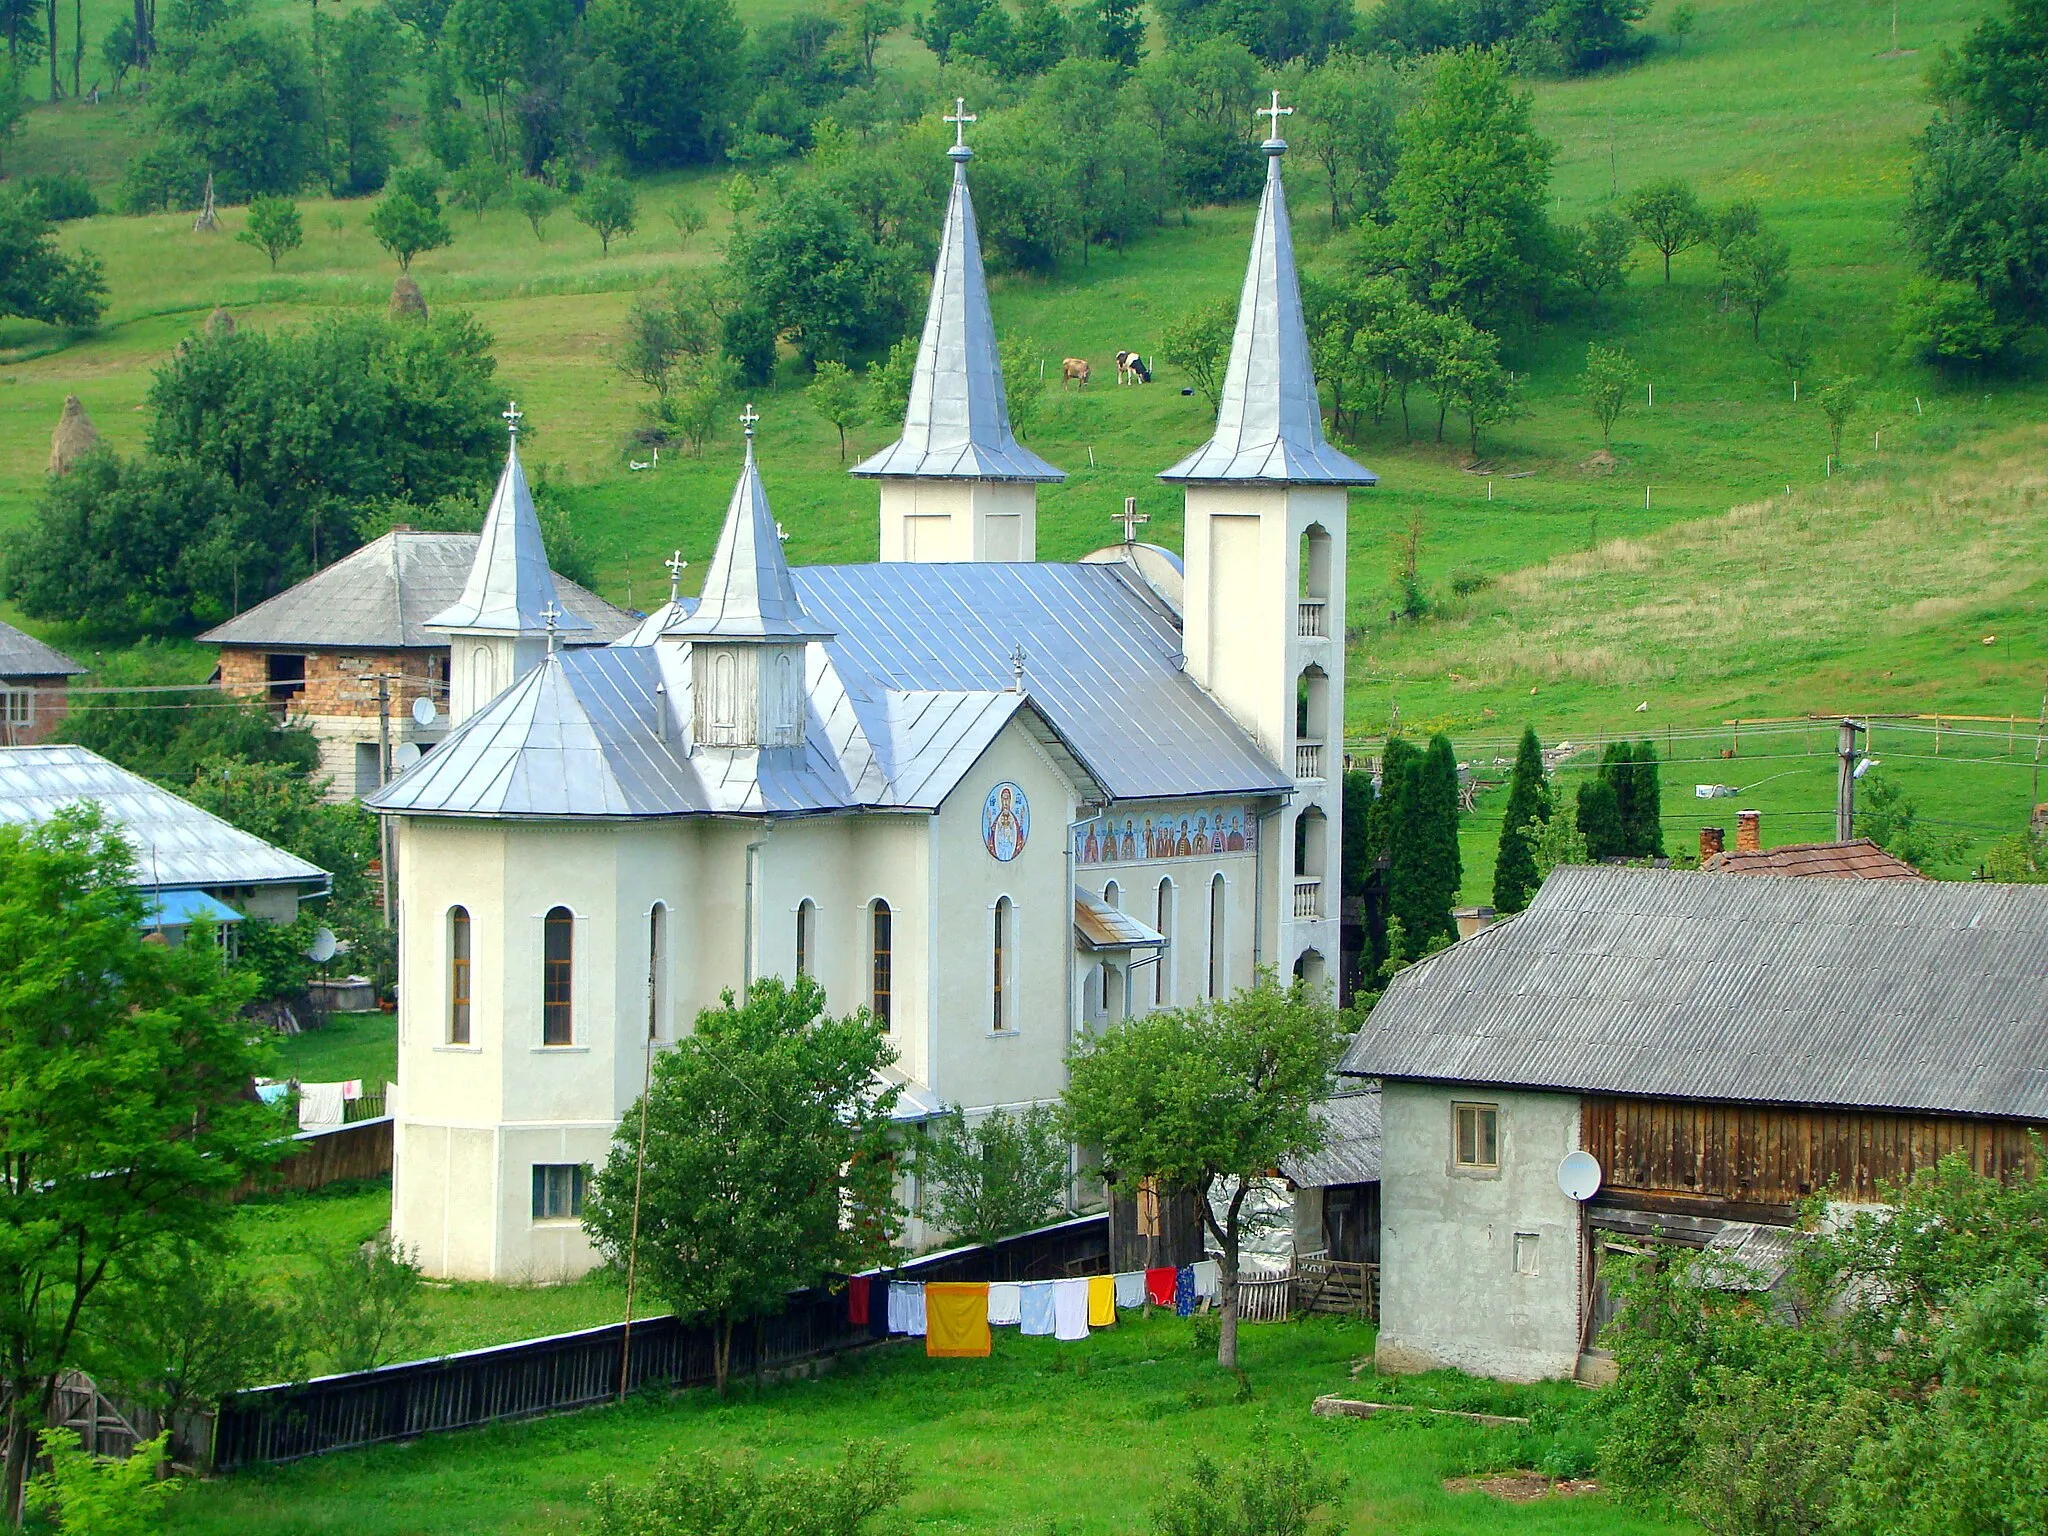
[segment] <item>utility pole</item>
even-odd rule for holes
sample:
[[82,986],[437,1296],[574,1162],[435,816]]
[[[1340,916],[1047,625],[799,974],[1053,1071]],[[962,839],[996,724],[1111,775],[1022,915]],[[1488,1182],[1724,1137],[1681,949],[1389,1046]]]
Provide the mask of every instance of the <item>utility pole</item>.
[[1838,775],[1836,817],[1836,841],[1847,842],[1853,835],[1854,789],[1857,760],[1857,736],[1865,727],[1859,722],[1845,717],[1840,721],[1838,741]]
[[[392,756],[390,729],[390,674],[377,674],[380,754],[379,788],[389,784],[391,778]],[[383,917],[387,929],[392,926],[391,863],[392,854],[389,819],[379,814],[381,893]]]

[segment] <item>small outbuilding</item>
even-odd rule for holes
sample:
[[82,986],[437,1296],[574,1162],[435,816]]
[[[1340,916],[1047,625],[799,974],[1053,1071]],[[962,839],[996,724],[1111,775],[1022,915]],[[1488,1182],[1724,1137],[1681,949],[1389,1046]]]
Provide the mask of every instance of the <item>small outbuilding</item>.
[[68,656],[41,641],[5,623],[0,623],[0,746],[24,746],[38,744],[50,735],[68,714],[68,680],[89,670]]

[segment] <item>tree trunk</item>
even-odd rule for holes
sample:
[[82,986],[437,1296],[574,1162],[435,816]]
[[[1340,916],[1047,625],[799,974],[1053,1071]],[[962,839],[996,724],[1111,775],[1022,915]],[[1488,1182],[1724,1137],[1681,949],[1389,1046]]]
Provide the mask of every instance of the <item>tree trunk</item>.
[[81,78],[84,37],[82,17],[82,0],[74,0],[74,32],[72,56],[73,96],[75,100],[82,97]]
[[6,1525],[19,1527],[23,1520],[24,1487],[33,1457],[35,1426],[25,1406],[36,1382],[18,1379],[13,1382],[5,1428],[4,1496]]
[[716,1394],[722,1399],[725,1394],[727,1380],[733,1323],[731,1317],[722,1315],[714,1322],[714,1374]]
[[49,100],[54,103],[61,99],[59,72],[58,0],[46,0],[46,11],[49,75]]
[[1227,1238],[1219,1264],[1220,1280],[1220,1314],[1218,1364],[1221,1369],[1235,1371],[1238,1366],[1238,1333],[1239,1309],[1237,1245],[1234,1238]]
[[1664,282],[1668,285],[1671,280],[1671,267],[1672,251],[1668,248],[1663,248]]

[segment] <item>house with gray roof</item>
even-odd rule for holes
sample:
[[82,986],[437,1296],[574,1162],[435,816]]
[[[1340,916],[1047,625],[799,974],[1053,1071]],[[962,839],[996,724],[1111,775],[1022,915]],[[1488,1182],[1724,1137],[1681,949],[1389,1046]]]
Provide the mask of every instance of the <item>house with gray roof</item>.
[[[218,685],[224,692],[264,701],[280,715],[309,726],[321,746],[321,767],[338,799],[370,793],[397,769],[382,758],[432,750],[448,733],[450,635],[429,623],[463,600],[474,573],[485,573],[487,596],[501,586],[534,588],[535,573],[478,558],[480,549],[505,543],[497,531],[507,519],[496,497],[482,534],[393,530],[199,637],[219,647]],[[554,576],[552,590],[561,603],[564,644],[606,644],[629,631],[635,618],[567,579]],[[434,712],[413,714],[422,699]]]
[[1851,1205],[1883,1202],[1888,1188],[1954,1153],[1997,1178],[2034,1168],[2033,1134],[2048,1126],[2048,887],[1755,874],[1736,879],[1696,872],[1603,866],[1555,870],[1527,909],[1399,973],[1346,1053],[1342,1072],[1381,1083],[1381,1366],[1392,1370],[1449,1367],[1520,1379],[1603,1371],[1598,1336],[1613,1310],[1602,1267],[1609,1254],[1661,1243],[1746,1251],[1772,1247],[1813,1197]]
[[0,622],[0,746],[33,746],[50,736],[68,713],[68,679],[85,673],[88,669],[52,647],[10,625]]

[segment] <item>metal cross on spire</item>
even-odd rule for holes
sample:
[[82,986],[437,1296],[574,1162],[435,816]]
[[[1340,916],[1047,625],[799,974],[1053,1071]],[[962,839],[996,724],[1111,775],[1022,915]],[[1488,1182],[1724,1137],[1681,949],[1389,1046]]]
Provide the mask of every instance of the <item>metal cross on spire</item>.
[[548,654],[552,656],[556,649],[558,622],[563,615],[552,600],[541,611],[540,616],[546,626]]
[[1013,691],[1021,694],[1024,690],[1023,684],[1026,661],[1026,653],[1020,641],[1013,646],[1010,658],[1013,676]]
[[523,418],[524,413],[519,410],[515,401],[508,401],[508,409],[500,415],[507,421],[509,434],[515,439],[520,429],[519,424]]
[[680,550],[676,549],[670,558],[663,563],[671,577],[671,604],[678,599],[680,582],[683,571],[687,569],[688,562],[681,557]]
[[1267,116],[1270,120],[1270,138],[1278,141],[1279,135],[1280,117],[1294,114],[1294,108],[1280,106],[1280,92],[1276,89],[1271,92],[1271,105],[1265,108],[1257,109],[1255,115]]
[[753,428],[760,418],[753,408],[752,404],[748,403],[744,407],[739,419],[742,423],[746,438],[751,441],[755,434]]
[[1113,514],[1111,519],[1123,523],[1124,535],[1123,542],[1127,547],[1135,544],[1136,527],[1149,522],[1149,515],[1138,513],[1136,509],[1136,497],[1125,497],[1124,507],[1121,513]]
[[955,113],[943,116],[942,121],[956,126],[956,147],[964,147],[964,129],[967,124],[977,122],[979,117],[966,111],[964,97],[956,97]]

